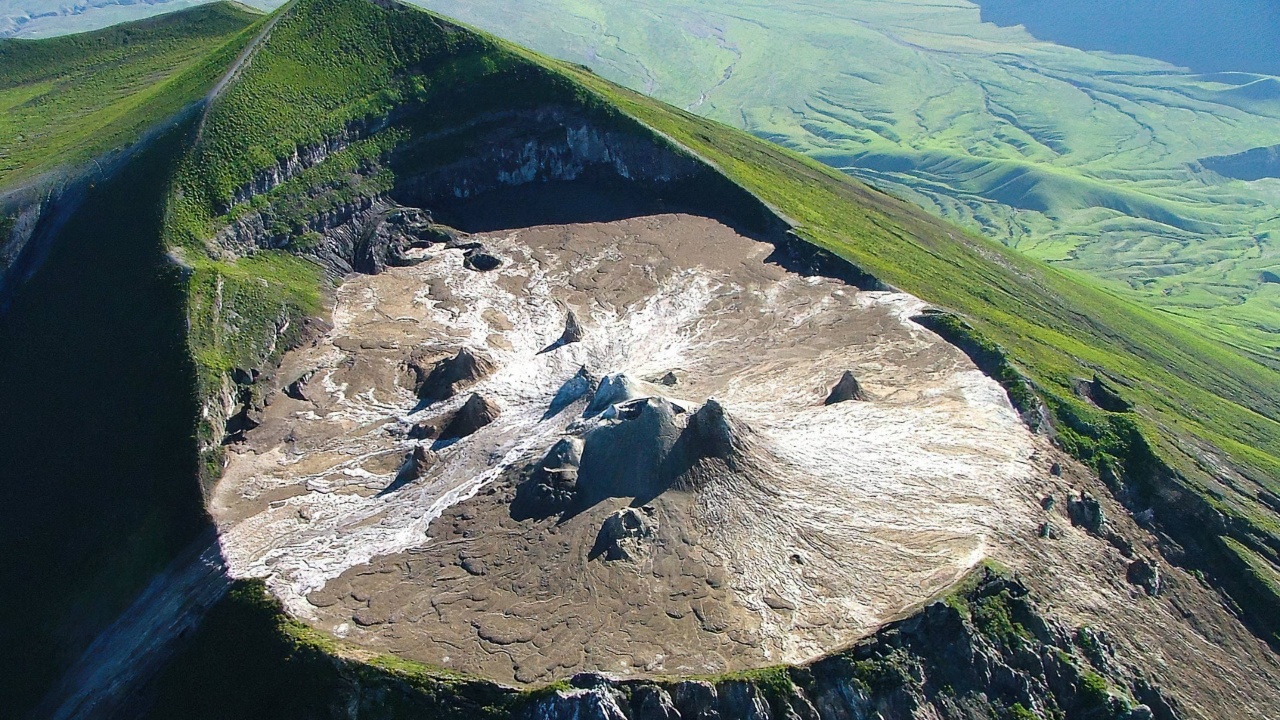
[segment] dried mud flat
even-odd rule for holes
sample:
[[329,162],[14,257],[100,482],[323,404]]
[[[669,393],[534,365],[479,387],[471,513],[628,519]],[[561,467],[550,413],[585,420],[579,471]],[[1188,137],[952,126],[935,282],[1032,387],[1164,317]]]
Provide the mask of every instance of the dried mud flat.
[[[275,392],[256,427],[236,446],[210,504],[233,576],[263,578],[291,612],[319,628],[369,648],[506,682],[539,683],[587,669],[621,674],[699,674],[804,660],[849,643],[935,596],[987,556],[1033,573],[1055,567],[1040,585],[1071,617],[1107,623],[1105,609],[1118,602],[1134,606],[1124,623],[1172,617],[1167,607],[1137,606],[1132,586],[1104,582],[1127,562],[1108,556],[1105,543],[1065,523],[1060,542],[1038,542],[1045,494],[1064,494],[1075,478],[1050,475],[1056,452],[1022,425],[1001,389],[956,349],[909,320],[925,306],[905,293],[860,291],[832,279],[800,276],[766,260],[774,249],[704,217],[663,215],[596,224],[538,227],[469,237],[502,264],[479,272],[461,248],[432,247],[422,264],[349,279],[339,290],[330,333],[283,360]],[[485,370],[444,400],[426,401],[410,367],[437,367],[467,347]],[[569,500],[541,495],[563,464],[543,459],[562,440],[574,446]],[[1253,651],[1236,660],[1242,685],[1261,667],[1263,688],[1275,665]],[[862,396],[827,405],[830,393],[846,371],[856,377]],[[1203,621],[1247,644],[1235,621],[1213,608]],[[468,421],[464,438],[438,437],[478,412],[488,424]],[[1198,604],[1216,607],[1201,588],[1186,587]],[[565,333],[570,311],[580,327]]]

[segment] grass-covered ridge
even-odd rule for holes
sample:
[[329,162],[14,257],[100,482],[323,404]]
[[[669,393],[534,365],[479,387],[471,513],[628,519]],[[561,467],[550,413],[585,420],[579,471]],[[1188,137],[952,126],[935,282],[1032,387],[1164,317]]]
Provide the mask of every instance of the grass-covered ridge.
[[145,132],[203,97],[249,38],[262,15],[236,3],[218,3],[94,32],[39,41],[0,39],[0,192],[55,168],[72,168],[137,140]]

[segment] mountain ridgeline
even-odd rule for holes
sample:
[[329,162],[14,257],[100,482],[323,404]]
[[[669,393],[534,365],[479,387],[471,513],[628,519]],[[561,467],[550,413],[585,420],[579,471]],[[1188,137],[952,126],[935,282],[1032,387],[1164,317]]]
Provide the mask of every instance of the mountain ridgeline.
[[[64,598],[80,579],[92,578],[74,602],[5,601],[29,620],[9,644],[35,650],[38,668],[6,681],[5,702],[24,711],[60,704],[52,679],[157,571],[208,525],[200,510],[225,466],[227,440],[262,408],[264,383],[284,353],[324,333],[340,279],[404,263],[402,250],[376,231],[394,207],[426,208],[430,233],[597,221],[676,211],[708,216],[775,247],[774,262],[869,289],[899,288],[935,306],[918,322],[958,347],[1000,384],[1027,423],[1102,478],[1112,512],[1133,513],[1164,559],[1226,596],[1258,638],[1280,646],[1280,373],[1157,314],[955,227],[816,162],[609,83],[582,67],[556,62],[418,9],[368,0],[295,0],[267,19],[221,4],[168,16],[193,20],[185,33],[213,41],[121,112],[128,122],[60,136],[68,166],[51,182],[44,156],[25,158],[6,177],[5,242],[29,278],[0,322],[0,365],[7,383],[23,377],[22,415],[6,411],[0,467],[6,503],[5,550],[37,546],[28,578],[44,566],[62,573],[32,592]],[[762,717],[911,717],[925,705],[943,717],[1182,717],[1150,672],[1115,661],[1106,638],[1047,618],[1021,583],[984,567],[954,593],[843,652],[807,665],[689,681],[621,683],[593,676],[523,692],[351,648],[286,616],[258,583],[240,583],[162,675],[128,702],[159,717],[411,717]],[[109,411],[137,424],[94,421],[89,463],[70,457],[59,429],[87,396],[103,397]],[[15,75],[0,92],[41,121],[27,104],[49,80]],[[138,71],[157,57],[124,54],[115,62]],[[95,67],[67,67],[62,76],[87,82]],[[201,13],[233,25],[213,34]],[[67,330],[67,338],[39,332],[43,324]],[[85,170],[109,152],[114,165]],[[64,93],[84,97],[74,81]]]

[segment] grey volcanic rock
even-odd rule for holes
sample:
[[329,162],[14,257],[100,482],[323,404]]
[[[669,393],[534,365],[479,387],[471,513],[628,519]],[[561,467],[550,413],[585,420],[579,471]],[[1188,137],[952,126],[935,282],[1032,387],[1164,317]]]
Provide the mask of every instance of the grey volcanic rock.
[[410,360],[409,367],[415,374],[417,380],[415,390],[418,396],[426,402],[435,402],[453,397],[460,390],[491,374],[496,368],[493,362],[484,356],[464,347],[453,357],[435,363],[429,371],[417,360]]
[[[672,467],[672,450],[684,429],[676,422],[677,408],[668,400],[661,398],[641,398],[607,406],[609,410],[601,416],[609,419],[587,432],[579,479],[579,488],[585,502],[592,503],[607,497],[653,497],[664,490],[681,469]],[[607,387],[611,390],[625,389],[622,384],[617,382]],[[606,387],[602,382],[602,390],[596,394],[598,399]]]
[[718,709],[718,698],[715,686],[705,681],[689,680],[676,683],[671,689],[672,700],[681,717],[691,720],[718,720],[720,716]]
[[457,439],[471,435],[497,418],[500,413],[498,406],[492,402],[478,394],[472,394],[441,432],[441,439]]
[[593,398],[583,414],[589,416],[600,414],[613,405],[640,398],[648,397],[657,394],[646,389],[643,384],[622,373],[608,375],[601,379],[597,386]]
[[716,399],[709,399],[691,417],[687,426],[686,435],[691,441],[692,454],[697,457],[715,457],[723,459],[730,459],[736,451],[741,450],[742,439],[749,432],[749,428],[728,416],[723,406]]
[[840,379],[832,389],[824,402],[827,406],[851,400],[864,401],[868,399],[856,378],[851,371],[845,371]]
[[433,423],[424,421],[416,424],[411,428],[407,434],[407,438],[416,440],[429,439],[433,439],[439,436],[440,432],[440,428]]
[[631,702],[631,720],[677,720],[681,717],[675,706],[669,693],[661,687],[651,686],[641,686],[632,693]]
[[307,393],[307,385],[315,372],[307,372],[291,383],[284,389],[284,393],[291,398],[302,401],[309,401],[310,399]]
[[438,459],[435,453],[424,446],[418,445],[406,457],[399,477],[409,480],[415,480],[421,478]]

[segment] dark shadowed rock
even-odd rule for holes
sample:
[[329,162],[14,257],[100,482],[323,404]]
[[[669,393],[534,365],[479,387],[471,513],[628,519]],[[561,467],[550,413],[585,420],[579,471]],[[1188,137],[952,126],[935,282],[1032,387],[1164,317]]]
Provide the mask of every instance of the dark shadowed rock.
[[1079,496],[1073,495],[1069,498],[1067,507],[1069,516],[1073,524],[1095,534],[1101,534],[1105,523],[1105,513],[1098,500],[1086,491]]
[[723,406],[713,398],[707,400],[694,414],[689,421],[686,432],[690,439],[691,452],[698,457],[716,457],[724,459],[730,458],[741,436],[746,434],[747,428],[728,416]]
[[631,702],[631,720],[676,720],[680,717],[669,694],[664,689],[654,686],[641,686],[633,692]]
[[309,401],[310,399],[307,393],[307,386],[309,382],[314,375],[314,371],[303,374],[287,386],[284,391],[285,395],[296,400],[304,401]]
[[827,397],[824,404],[831,405],[851,400],[864,401],[868,399],[857,380],[851,371],[845,371]]
[[467,252],[464,261],[464,265],[469,269],[480,272],[485,272],[494,270],[501,266],[502,262],[499,258],[488,253],[477,251]]
[[562,385],[552,400],[543,419],[547,419],[554,416],[562,410],[585,396],[596,393],[599,382],[584,366],[580,368],[576,374]]
[[1143,557],[1138,557],[1128,566],[1126,575],[1129,582],[1142,588],[1152,597],[1159,595],[1162,588],[1162,579],[1156,562]]
[[565,328],[559,340],[560,345],[578,342],[585,338],[585,331],[572,309],[568,309],[566,313],[566,319]]
[[497,405],[478,394],[472,394],[461,408],[457,411],[441,433],[441,439],[454,439],[467,437],[495,420],[500,415],[500,410]]
[[671,689],[672,701],[683,720],[720,720],[720,714],[718,708],[718,699],[715,687],[704,681],[689,680],[676,683]]
[[492,373],[496,367],[492,361],[468,348],[462,348],[457,355],[437,362],[427,370],[420,361],[410,360],[409,367],[417,377],[415,391],[423,401],[434,402],[450,398],[462,389],[480,380]]
[[1123,398],[1118,390],[1101,376],[1095,375],[1092,380],[1077,378],[1073,381],[1074,388],[1078,396],[1105,411],[1119,413],[1132,412],[1133,405]]
[[579,471],[581,463],[584,443],[581,439],[568,437],[561,439],[554,445],[541,462],[534,477],[534,498],[540,507],[550,513],[567,509],[572,506],[576,498]]
[[407,435],[409,439],[421,440],[428,439],[436,439],[440,434],[440,429],[437,425],[427,422],[421,422],[414,425],[409,431]]
[[415,447],[406,457],[401,474],[411,479],[420,479],[439,458],[436,454],[424,446]]

